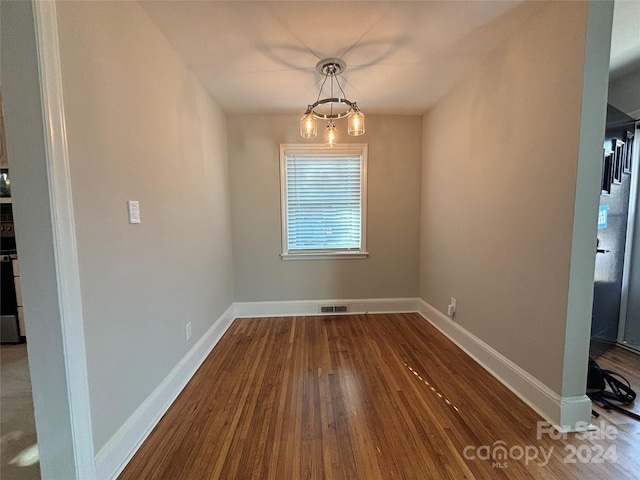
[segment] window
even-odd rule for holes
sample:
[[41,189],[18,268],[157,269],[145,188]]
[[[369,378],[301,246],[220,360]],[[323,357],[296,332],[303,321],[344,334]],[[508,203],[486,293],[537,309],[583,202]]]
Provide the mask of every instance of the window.
[[367,144],[350,144],[327,147],[320,145],[299,145],[287,144],[280,147],[282,220],[282,259],[349,258],[366,258],[366,190]]

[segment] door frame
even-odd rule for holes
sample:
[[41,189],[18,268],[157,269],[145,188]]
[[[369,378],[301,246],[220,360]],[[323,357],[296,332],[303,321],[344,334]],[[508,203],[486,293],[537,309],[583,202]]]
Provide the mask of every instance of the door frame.
[[64,366],[67,382],[68,402],[71,424],[71,439],[76,479],[81,480],[92,480],[96,478],[96,474],[88,380],[79,267],[69,169],[69,158],[66,132],[56,10],[56,2],[47,2],[32,0],[40,82],[44,133],[44,139],[53,232],[53,253],[56,269],[61,333],[64,351]]

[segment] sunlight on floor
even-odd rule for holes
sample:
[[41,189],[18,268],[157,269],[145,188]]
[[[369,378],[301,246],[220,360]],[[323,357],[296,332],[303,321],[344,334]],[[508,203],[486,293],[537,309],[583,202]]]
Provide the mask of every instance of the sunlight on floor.
[[39,453],[37,444],[34,444],[21,452],[8,463],[11,465],[15,465],[19,467],[27,467],[35,464],[39,462]]

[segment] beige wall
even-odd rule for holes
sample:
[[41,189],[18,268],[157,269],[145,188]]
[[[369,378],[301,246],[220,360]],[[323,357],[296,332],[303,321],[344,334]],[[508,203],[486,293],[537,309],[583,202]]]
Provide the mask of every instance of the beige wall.
[[[480,68],[444,97],[425,117],[423,137],[421,260],[420,297],[443,313],[451,296],[457,299],[456,322],[557,392],[561,392],[568,304],[582,105],[587,3],[552,2],[546,5],[504,45],[489,56]],[[586,242],[595,242],[595,208],[593,225],[586,224]],[[585,228],[575,233],[584,239]],[[588,328],[589,316],[580,320]],[[590,307],[588,294],[583,301]]]
[[[233,302],[229,196],[225,117],[136,2],[63,2],[58,5],[60,45],[68,143],[81,277],[89,382],[95,446],[97,452],[178,363],[192,346]],[[130,226],[127,216],[127,199],[140,201],[142,224]],[[185,323],[192,322],[192,340],[185,340]]]
[[368,203],[367,244],[370,256],[363,260],[333,260],[281,261],[279,143],[304,143],[298,133],[299,115],[230,115],[228,119],[229,151],[231,180],[235,294],[235,301],[342,299],[416,297],[418,292],[421,131],[421,116],[367,116],[367,133],[361,137],[348,137],[345,124],[339,122],[340,142],[368,143]]

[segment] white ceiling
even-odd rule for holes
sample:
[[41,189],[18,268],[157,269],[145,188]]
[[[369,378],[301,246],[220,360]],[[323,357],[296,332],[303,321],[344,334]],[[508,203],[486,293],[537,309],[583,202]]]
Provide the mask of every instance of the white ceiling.
[[[340,57],[347,63],[347,70],[339,77],[349,100],[356,101],[364,113],[407,114],[422,114],[481,61],[483,56],[496,48],[538,9],[542,8],[543,2],[529,1],[339,1],[155,1],[142,0],[142,7],[223,109],[230,113],[289,112],[303,113],[306,105],[315,101],[322,78],[313,67],[321,58]],[[637,26],[629,23],[629,11],[634,11],[633,5],[616,16],[625,33],[612,38],[612,66],[623,72],[635,58],[633,47],[638,31]],[[637,0],[623,2],[640,5]]]
[[315,64],[324,57],[340,57],[348,64],[345,72],[339,76],[348,99],[356,102],[365,113],[422,114],[477,64],[485,54],[494,49],[540,6],[537,2],[501,1],[369,1],[343,2],[318,1],[143,1],[143,8],[224,110],[231,113],[280,112],[303,112],[306,106],[316,100],[322,76],[315,71]]

